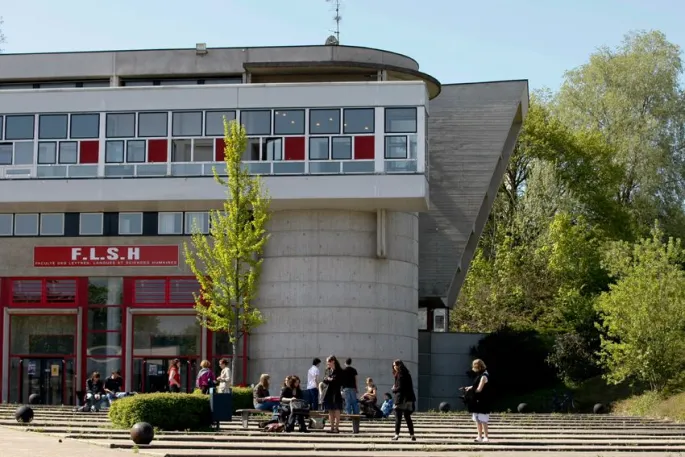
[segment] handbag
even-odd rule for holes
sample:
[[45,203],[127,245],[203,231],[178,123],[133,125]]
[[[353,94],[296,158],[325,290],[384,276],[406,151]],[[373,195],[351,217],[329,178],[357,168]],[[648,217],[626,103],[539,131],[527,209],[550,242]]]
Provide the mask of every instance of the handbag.
[[406,401],[401,403],[396,404],[395,409],[402,411],[414,412],[414,402],[412,401]]

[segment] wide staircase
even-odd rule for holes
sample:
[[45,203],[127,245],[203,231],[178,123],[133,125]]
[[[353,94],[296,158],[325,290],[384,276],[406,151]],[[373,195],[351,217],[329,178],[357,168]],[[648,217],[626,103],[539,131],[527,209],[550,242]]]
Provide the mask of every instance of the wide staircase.
[[239,418],[229,423],[222,423],[219,433],[158,432],[150,446],[137,446],[132,442],[128,431],[114,429],[105,413],[75,413],[69,408],[35,406],[35,418],[29,425],[19,424],[14,417],[17,405],[0,405],[0,425],[57,436],[61,439],[72,439],[135,453],[174,457],[213,456],[323,456],[350,457],[395,455],[418,456],[484,456],[493,453],[497,455],[528,455],[533,452],[575,455],[579,453],[589,456],[606,456],[624,452],[631,455],[670,456],[685,455],[685,424],[659,420],[605,415],[546,415],[504,414],[491,416],[491,440],[487,443],[474,443],[474,425],[467,414],[416,413],[414,417],[417,441],[411,443],[404,427],[399,442],[389,441],[394,433],[392,420],[363,421],[361,425],[361,433],[353,436],[350,424],[343,421],[340,435],[330,435],[323,431],[313,431],[309,434],[293,433],[267,434],[258,430],[257,419],[246,429],[242,429]]

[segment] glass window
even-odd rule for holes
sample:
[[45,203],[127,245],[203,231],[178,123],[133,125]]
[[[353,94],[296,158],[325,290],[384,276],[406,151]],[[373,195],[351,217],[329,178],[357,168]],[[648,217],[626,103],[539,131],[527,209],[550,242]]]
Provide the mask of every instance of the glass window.
[[16,115],[12,116],[6,116],[5,121],[5,140],[26,140],[34,138],[34,123],[35,117],[32,115]]
[[197,227],[201,233],[205,234],[209,233],[209,213],[205,212],[186,212],[185,215],[185,233],[188,234],[194,233],[193,232],[194,227]]
[[34,236],[38,235],[38,229],[39,221],[38,214],[15,214],[14,221],[14,232],[16,236]]
[[[118,330],[117,332],[89,332],[87,335],[87,352],[88,356],[98,356],[113,355],[117,356],[122,354],[121,345],[121,334]],[[101,374],[102,378],[108,375]]]
[[136,163],[145,162],[146,156],[146,140],[127,140],[127,154],[126,161],[129,163]]
[[[89,283],[88,286],[88,305],[121,305],[123,302],[123,278],[119,277],[91,277],[87,279]],[[105,330],[108,328],[94,328],[90,326],[90,330]]]
[[135,113],[108,113],[106,116],[106,136],[110,138],[135,137]]
[[385,108],[385,133],[415,133],[417,128],[417,108]]
[[99,138],[99,124],[100,114],[71,114],[70,138],[75,139]]
[[39,139],[67,139],[67,132],[68,116],[65,114],[44,114],[39,116]]
[[373,108],[355,108],[351,109],[344,109],[344,124],[343,133],[350,134],[365,134],[374,132],[374,122],[375,112]]
[[310,115],[310,134],[340,134],[340,109],[310,109],[309,113]]
[[133,347],[134,355],[159,356],[163,357],[189,355],[199,355],[201,350],[201,326],[195,315],[180,316],[168,315],[160,315],[152,316],[138,315],[133,317],[133,332],[134,336]]
[[326,138],[310,138],[309,143],[309,160],[329,160],[329,138],[325,137]]
[[196,112],[174,112],[172,116],[172,136],[202,136],[202,114],[201,110]]
[[60,213],[44,213],[40,215],[41,224],[40,225],[40,235],[64,235],[64,214]]
[[13,162],[13,143],[0,143],[0,165],[11,165]]
[[79,235],[103,235],[103,213],[80,213],[80,224]]
[[229,122],[235,120],[236,116],[235,111],[206,111],[205,130],[205,136],[224,136],[224,126],[223,121],[224,117]]
[[142,213],[119,213],[119,235],[138,235],[142,234],[142,227],[143,217]]
[[107,141],[106,144],[105,159],[106,163],[124,163],[124,141]]
[[279,135],[303,135],[305,132],[305,110],[277,110],[274,114],[274,134]]
[[138,126],[138,136],[143,137],[166,137],[168,130],[168,113],[164,112],[148,112],[146,113],[139,113]]
[[271,161],[276,161],[283,160],[283,142],[282,138],[267,138],[264,143],[264,151],[266,155],[266,160]]
[[241,113],[241,122],[245,127],[247,135],[271,135],[271,110],[243,110]]
[[407,138],[404,136],[387,136],[385,139],[385,159],[407,159]]
[[59,164],[76,164],[78,160],[77,159],[77,142],[59,142]]
[[113,370],[122,370],[122,362],[121,357],[113,356],[90,357],[90,355],[87,359],[87,369],[86,373],[89,375],[96,371],[100,372],[101,378],[109,377]]
[[351,137],[332,137],[332,160],[352,160],[352,141]]
[[14,142],[14,165],[28,165],[33,164],[34,154],[34,144],[31,140],[31,142]]
[[210,139],[195,139],[193,146],[193,161],[198,162],[214,162],[214,140]]
[[[257,161],[261,160],[260,157],[261,138],[248,138],[245,151],[244,150],[241,159],[244,161]],[[265,147],[266,150],[266,144]]]
[[76,351],[77,320],[75,315],[16,315],[11,317],[11,327],[10,331],[11,339],[10,346],[15,354],[58,354],[73,355]]
[[57,144],[54,142],[40,142],[38,146],[38,164],[52,164],[56,163],[56,152]]
[[13,214],[0,214],[0,236],[11,236],[13,232]]
[[161,235],[179,235],[183,233],[183,213],[179,212],[160,212],[158,215],[158,233]]
[[192,143],[189,139],[187,140],[172,140],[172,162],[192,162]]

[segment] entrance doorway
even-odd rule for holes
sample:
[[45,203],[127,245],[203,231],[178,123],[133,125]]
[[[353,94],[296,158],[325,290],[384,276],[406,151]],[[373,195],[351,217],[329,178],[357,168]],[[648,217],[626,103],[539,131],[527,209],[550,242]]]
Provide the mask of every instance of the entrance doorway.
[[[171,361],[175,358],[152,358],[140,358],[134,359],[133,380],[133,384],[137,391],[142,393],[161,392],[169,392],[168,372]],[[187,358],[179,357],[181,369],[180,368],[181,382],[181,392],[192,393],[195,387],[195,382],[199,360],[196,358]]]
[[74,359],[67,359],[39,357],[35,358],[16,358],[12,360],[13,371],[18,374],[16,394],[19,403],[28,403],[31,395],[37,394],[39,398],[38,403],[45,405],[57,405],[74,404]]

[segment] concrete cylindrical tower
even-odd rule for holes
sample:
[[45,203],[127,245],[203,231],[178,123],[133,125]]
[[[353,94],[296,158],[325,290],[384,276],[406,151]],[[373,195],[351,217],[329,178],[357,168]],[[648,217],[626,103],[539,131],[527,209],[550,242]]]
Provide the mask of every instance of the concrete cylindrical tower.
[[323,360],[333,353],[343,362],[349,356],[359,373],[358,381],[362,390],[364,377],[372,377],[378,386],[380,396],[392,386],[391,361],[396,358],[404,359],[418,386],[418,213],[388,212],[386,224],[387,258],[377,259],[377,217],[375,212],[331,210],[276,211],[270,223],[271,238],[266,249],[258,305],[267,321],[251,335],[249,346],[249,383],[256,383],[260,373],[270,373],[275,388],[287,374],[298,374],[306,383],[306,373],[314,356]]

